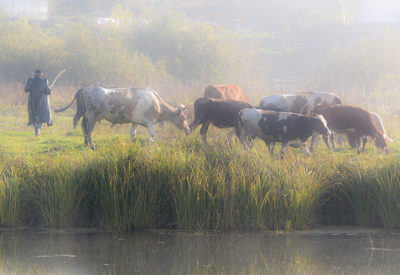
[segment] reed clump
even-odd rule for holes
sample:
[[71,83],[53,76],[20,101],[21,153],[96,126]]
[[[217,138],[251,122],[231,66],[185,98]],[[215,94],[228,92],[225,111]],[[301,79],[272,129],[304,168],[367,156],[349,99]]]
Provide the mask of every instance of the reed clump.
[[387,228],[398,228],[400,224],[400,172],[399,168],[400,160],[397,155],[394,155],[380,160],[366,159],[355,159],[351,161],[341,161],[336,163],[335,183],[330,186],[329,195],[329,201],[324,206],[326,211],[325,222],[347,224],[353,224],[365,226],[381,226]]
[[174,228],[208,230],[266,229],[273,230],[294,230],[317,224],[350,224],[398,228],[400,224],[400,181],[399,158],[394,155],[383,157],[378,161],[367,157],[326,154],[322,153],[308,159],[295,152],[286,156],[283,160],[268,155],[266,150],[244,151],[239,145],[218,143],[205,147],[197,137],[188,137],[181,140],[149,143],[139,139],[130,144],[117,138],[99,143],[96,152],[80,147],[73,151],[19,157],[1,151],[0,184],[0,226],[16,226],[20,225],[57,227],[86,226],[98,227],[121,231],[129,231],[141,228]]

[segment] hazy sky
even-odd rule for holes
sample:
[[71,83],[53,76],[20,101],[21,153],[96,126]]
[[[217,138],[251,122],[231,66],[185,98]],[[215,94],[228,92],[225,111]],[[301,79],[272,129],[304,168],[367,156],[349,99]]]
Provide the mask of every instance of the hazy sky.
[[367,0],[365,5],[362,9],[360,15],[360,21],[369,22],[400,22],[400,0]]

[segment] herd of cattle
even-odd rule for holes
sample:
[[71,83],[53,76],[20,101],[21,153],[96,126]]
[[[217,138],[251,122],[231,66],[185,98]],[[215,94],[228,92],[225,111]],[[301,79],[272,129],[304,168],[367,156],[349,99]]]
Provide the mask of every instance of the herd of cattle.
[[169,104],[155,91],[150,89],[120,88],[107,89],[100,87],[86,87],[77,91],[73,100],[68,106],[54,111],[57,112],[65,111],[76,101],[77,108],[73,121],[74,129],[81,118],[83,118],[81,123],[85,139],[85,145],[89,145],[93,149],[92,131],[97,121],[105,119],[115,124],[126,123],[131,123],[130,141],[132,140],[139,124],[147,128],[153,140],[155,136],[154,124],[168,121],[188,134],[201,124],[200,134],[207,145],[206,133],[210,124],[220,128],[234,128],[228,136],[232,137],[234,132],[244,146],[251,147],[253,139],[257,137],[263,140],[267,145],[272,154],[276,142],[282,143],[281,156],[289,146],[300,147],[306,155],[311,155],[306,142],[312,135],[311,152],[321,134],[328,149],[335,148],[335,142],[334,133],[341,135],[346,135],[350,145],[357,148],[357,152],[363,151],[369,135],[377,147],[383,151],[387,151],[387,144],[388,138],[381,119],[376,113],[372,113],[362,108],[343,104],[342,100],[335,94],[320,92],[312,92],[265,96],[256,107],[252,106],[241,88],[236,85],[227,84],[225,85],[209,85],[204,92],[204,97],[198,99],[191,105],[174,107]]

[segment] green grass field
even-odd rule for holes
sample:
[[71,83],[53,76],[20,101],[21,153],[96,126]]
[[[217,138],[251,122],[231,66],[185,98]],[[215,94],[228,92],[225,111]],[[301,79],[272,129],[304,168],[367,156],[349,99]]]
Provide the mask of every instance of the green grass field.
[[[0,225],[10,227],[23,226],[70,227],[76,226],[95,227],[121,231],[128,231],[140,228],[176,228],[206,230],[266,229],[271,230],[292,230],[320,224],[345,224],[396,228],[400,226],[400,166],[398,154],[400,145],[397,141],[389,144],[389,153],[385,156],[369,143],[364,154],[359,155],[346,144],[330,154],[322,142],[310,158],[305,158],[299,150],[291,149],[282,161],[279,157],[279,144],[275,156],[270,157],[264,143],[257,141],[253,150],[245,151],[237,143],[225,144],[228,131],[210,127],[208,135],[211,146],[204,146],[197,130],[189,137],[169,124],[162,128],[156,127],[157,140],[151,143],[146,128],[140,128],[134,142],[128,143],[130,125],[121,125],[110,129],[110,123],[104,121],[96,125],[93,135],[96,151],[83,146],[83,136],[81,128],[72,129],[72,118],[74,110],[54,115],[54,127],[43,126],[41,136],[34,138],[33,127],[26,126],[27,116],[24,104],[2,106],[0,116]],[[392,120],[385,124],[389,134],[396,139],[398,121]],[[56,101],[59,107],[63,102]]]

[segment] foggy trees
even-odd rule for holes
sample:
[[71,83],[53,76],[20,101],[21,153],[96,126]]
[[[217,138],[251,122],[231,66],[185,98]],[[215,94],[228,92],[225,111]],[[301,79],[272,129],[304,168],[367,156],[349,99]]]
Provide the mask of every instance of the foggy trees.
[[379,86],[386,79],[392,79],[396,77],[400,80],[400,37],[396,32],[386,31],[385,33],[371,37],[366,36],[359,40],[348,45],[337,45],[333,47],[325,59],[320,64],[317,68],[313,78],[315,82],[321,89],[330,90],[344,90],[357,89],[367,95],[375,91],[377,85]]
[[[264,85],[270,79],[279,85],[278,89],[304,89],[339,92],[350,91],[367,96],[395,89],[400,90],[400,61],[400,35],[397,25],[367,25],[356,21],[356,17],[363,4],[361,0],[337,0],[328,2],[324,0],[293,1],[289,0],[248,1],[230,0],[203,1],[133,0],[69,0],[50,0],[50,16],[54,21],[33,24],[25,20],[8,21],[0,16],[0,76],[2,80],[23,82],[37,67],[45,71],[51,80],[62,67],[68,70],[61,80],[76,85],[103,85],[107,86],[126,85],[160,85],[165,82],[202,85],[213,83],[237,83],[258,93],[273,92]],[[96,23],[99,16],[114,19],[105,24]]]
[[152,80],[159,81],[164,77],[174,78],[184,82],[191,81],[209,83],[217,81],[237,80],[245,71],[246,62],[250,62],[240,44],[228,30],[216,30],[209,24],[191,21],[182,14],[174,12],[152,18],[147,25],[140,21],[128,20],[129,14],[123,11],[122,7],[117,5],[112,14],[118,19],[124,20],[122,24],[96,25],[87,26],[79,23],[67,23],[55,25],[49,28],[45,28],[38,25],[31,25],[26,21],[14,21],[0,20],[0,77],[4,80],[24,81],[36,68],[40,68],[47,73],[50,78],[62,68],[66,68],[68,72],[62,79],[71,83],[82,84],[122,85],[136,83],[147,83]]
[[218,31],[206,24],[190,22],[187,18],[177,13],[173,13],[166,16],[156,18],[148,28],[139,28],[129,34],[130,36],[128,45],[148,54],[154,61],[164,61],[165,63],[167,72],[175,77],[184,81],[203,81],[207,82],[220,81],[231,77],[235,70],[235,66],[240,66],[240,46],[227,31]]

